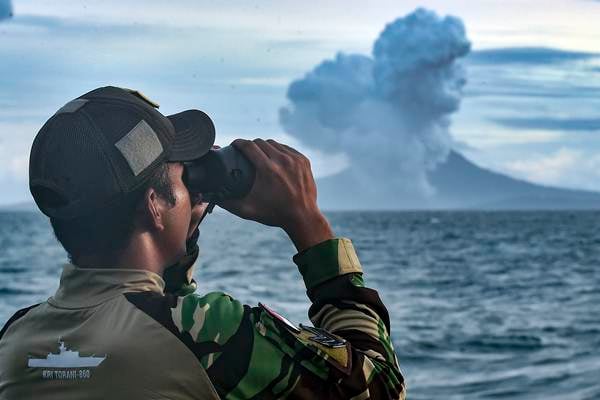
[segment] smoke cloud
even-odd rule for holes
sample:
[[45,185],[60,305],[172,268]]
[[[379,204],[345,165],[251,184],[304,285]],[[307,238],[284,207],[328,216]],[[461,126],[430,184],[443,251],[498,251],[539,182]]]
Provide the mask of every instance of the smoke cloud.
[[287,93],[290,105],[280,110],[280,121],[285,131],[311,147],[332,153],[345,152],[350,162],[350,170],[358,184],[373,186],[380,184],[394,187],[398,194],[407,192],[431,195],[435,190],[427,180],[427,172],[446,159],[451,149],[452,139],[449,130],[449,116],[459,108],[463,87],[466,83],[464,71],[459,60],[471,50],[461,19],[450,16],[442,18],[433,12],[420,8],[410,14],[387,25],[373,45],[372,56],[338,53],[334,59],[324,61],[302,78],[291,83]]
[[0,0],[0,21],[11,18],[13,16],[13,12],[11,0]]

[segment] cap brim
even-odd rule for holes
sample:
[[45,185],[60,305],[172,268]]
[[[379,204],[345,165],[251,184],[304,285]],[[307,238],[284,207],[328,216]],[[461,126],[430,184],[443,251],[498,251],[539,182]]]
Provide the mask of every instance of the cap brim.
[[175,138],[167,161],[190,161],[204,156],[213,146],[215,139],[215,128],[213,123],[209,116],[200,110],[187,110],[167,117],[171,122],[175,131]]

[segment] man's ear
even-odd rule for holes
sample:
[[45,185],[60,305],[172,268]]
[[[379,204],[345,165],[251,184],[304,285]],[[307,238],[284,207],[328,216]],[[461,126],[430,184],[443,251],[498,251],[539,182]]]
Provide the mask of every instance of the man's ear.
[[144,200],[142,203],[142,211],[145,217],[144,218],[150,229],[161,231],[165,229],[165,223],[164,219],[167,209],[166,203],[151,186],[146,191],[144,195]]

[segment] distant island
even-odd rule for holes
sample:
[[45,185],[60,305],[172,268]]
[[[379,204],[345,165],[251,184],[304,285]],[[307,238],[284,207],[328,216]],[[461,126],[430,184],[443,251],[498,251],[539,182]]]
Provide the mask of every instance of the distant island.
[[[600,209],[600,192],[564,189],[534,184],[479,167],[454,150],[444,162],[428,175],[429,181],[436,190],[435,195],[428,197],[413,195],[399,195],[395,188],[378,186],[360,186],[350,170],[345,170],[335,175],[317,179],[319,206],[325,210],[441,210],[446,209],[455,210],[589,210]],[[39,211],[32,200],[9,205],[0,206],[0,211],[10,212]]]
[[32,201],[21,202],[12,204],[4,205],[0,205],[0,211],[5,212],[29,212],[33,211],[40,212],[36,204]]

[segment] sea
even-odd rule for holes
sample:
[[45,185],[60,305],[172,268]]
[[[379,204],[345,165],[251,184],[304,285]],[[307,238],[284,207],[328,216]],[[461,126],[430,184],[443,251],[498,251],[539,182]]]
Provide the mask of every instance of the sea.
[[[378,290],[390,313],[393,342],[407,383],[409,399],[600,399],[600,212],[382,212],[326,212],[336,235],[352,239],[363,267],[367,285]],[[223,291],[247,304],[265,303],[292,321],[306,323],[309,304],[301,278],[292,261],[295,249],[282,230],[243,220],[229,214],[214,212],[203,221],[199,240],[200,254],[195,273],[200,292]],[[5,321],[19,308],[42,301],[55,292],[66,255],[54,238],[47,218],[35,212],[0,213],[0,320]]]

